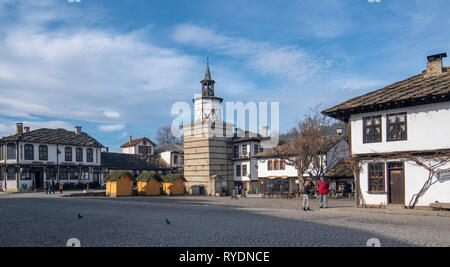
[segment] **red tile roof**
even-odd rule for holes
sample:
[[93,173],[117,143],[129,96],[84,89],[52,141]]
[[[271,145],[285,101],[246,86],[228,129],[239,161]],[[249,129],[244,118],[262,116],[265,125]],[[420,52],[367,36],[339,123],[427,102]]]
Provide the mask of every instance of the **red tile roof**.
[[148,138],[144,137],[142,138],[132,140],[132,143],[128,142],[122,145],[121,148],[125,148],[134,146],[140,142],[144,140],[145,140],[154,146],[155,146],[157,145]]

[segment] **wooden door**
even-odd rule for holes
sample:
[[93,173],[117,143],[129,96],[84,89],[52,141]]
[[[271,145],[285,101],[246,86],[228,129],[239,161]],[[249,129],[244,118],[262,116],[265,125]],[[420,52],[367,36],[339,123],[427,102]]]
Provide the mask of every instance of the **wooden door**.
[[389,172],[389,204],[404,204],[405,202],[405,192],[404,175],[403,170],[399,169],[390,169]]

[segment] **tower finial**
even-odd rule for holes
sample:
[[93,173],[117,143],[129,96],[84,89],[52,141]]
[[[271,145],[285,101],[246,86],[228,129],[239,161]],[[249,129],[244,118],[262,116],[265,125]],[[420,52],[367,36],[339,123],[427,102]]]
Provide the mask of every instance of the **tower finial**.
[[211,75],[210,69],[209,66],[209,57],[207,57],[207,66],[204,79],[202,80],[212,80]]

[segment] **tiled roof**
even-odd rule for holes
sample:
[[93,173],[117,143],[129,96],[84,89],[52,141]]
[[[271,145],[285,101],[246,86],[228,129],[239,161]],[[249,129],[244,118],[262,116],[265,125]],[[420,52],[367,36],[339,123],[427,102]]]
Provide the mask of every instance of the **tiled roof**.
[[156,146],[156,144],[148,138],[144,137],[142,138],[132,140],[132,143],[128,142],[122,145],[121,148],[125,148],[134,146],[138,143],[144,140],[145,140],[154,146]]
[[353,177],[353,172],[351,167],[345,159],[340,159],[339,162],[334,165],[333,168],[328,171],[325,176],[330,177],[342,178],[343,177]]
[[235,143],[237,143],[249,141],[262,141],[266,139],[271,139],[269,138],[265,138],[260,135],[261,134],[256,134],[252,132],[239,130],[239,135],[241,135],[243,136],[233,137],[232,141]]
[[[327,150],[322,152],[325,153],[329,151],[342,140],[348,141],[347,137],[343,137],[334,135],[335,136],[325,136],[321,137],[324,138],[326,143],[326,146],[325,150]],[[277,158],[280,156],[279,155],[275,149],[271,149],[254,155],[254,157],[259,158]],[[288,155],[295,157],[299,155],[296,155],[295,149],[292,144],[294,143],[291,141],[287,143],[280,146],[278,147],[283,151],[288,151]]]
[[184,153],[184,148],[179,145],[175,144],[165,144],[167,145],[162,145],[157,147],[155,150],[156,153],[161,153],[167,151],[171,151],[180,153]]
[[393,84],[386,87],[355,98],[351,99],[324,111],[322,113],[331,117],[347,121],[351,114],[355,114],[381,110],[397,108],[425,104],[450,101],[450,67],[445,67],[442,74],[427,76],[423,73]]
[[170,168],[161,158],[154,156],[145,156],[129,154],[119,153],[101,152],[101,164],[103,168],[107,168],[119,170],[146,170],[148,171],[164,169],[168,169]]
[[21,135],[13,135],[0,139],[0,142],[13,142],[18,141],[30,143],[47,144],[55,144],[73,146],[95,147],[100,148],[104,146],[95,139],[86,133],[82,133],[78,134],[74,132],[63,129],[49,129],[43,128],[24,133]]

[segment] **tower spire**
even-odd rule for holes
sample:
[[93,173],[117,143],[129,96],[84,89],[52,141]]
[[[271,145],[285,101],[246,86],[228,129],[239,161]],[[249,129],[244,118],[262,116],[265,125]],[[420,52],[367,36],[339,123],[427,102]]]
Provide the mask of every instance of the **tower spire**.
[[209,57],[207,57],[207,65],[204,79],[202,80],[212,80],[211,75],[210,69],[209,66]]
[[214,86],[215,82],[211,77],[211,73],[209,65],[209,57],[207,57],[207,64],[204,78],[203,79],[201,82],[202,86],[202,96],[204,97],[208,96],[209,97],[213,97],[214,95]]

